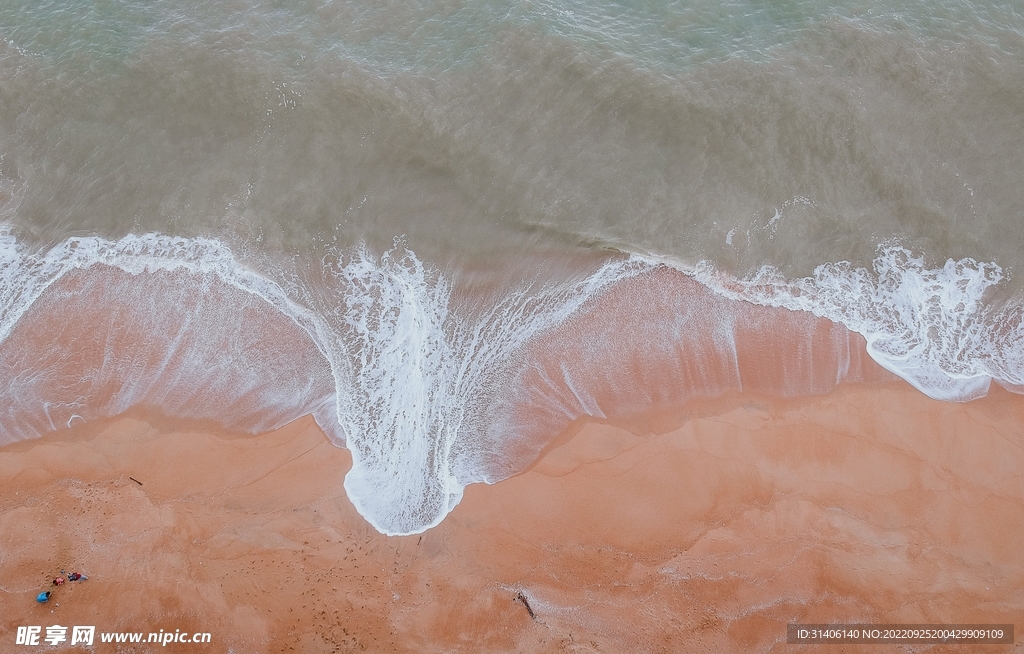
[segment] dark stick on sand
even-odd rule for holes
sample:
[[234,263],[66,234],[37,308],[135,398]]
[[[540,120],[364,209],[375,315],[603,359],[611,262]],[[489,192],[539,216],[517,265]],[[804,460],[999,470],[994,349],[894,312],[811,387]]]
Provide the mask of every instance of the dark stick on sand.
[[130,476],[129,479],[140,485],[140,486],[143,485],[142,482]]
[[524,594],[521,591],[516,594],[515,601],[521,602],[527,610],[529,615],[532,619],[536,620],[536,615]]

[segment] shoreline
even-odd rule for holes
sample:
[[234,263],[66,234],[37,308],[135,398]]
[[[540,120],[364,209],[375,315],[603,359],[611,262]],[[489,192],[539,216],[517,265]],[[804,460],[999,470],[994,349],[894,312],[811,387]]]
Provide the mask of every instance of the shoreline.
[[[782,651],[786,622],[1024,622],[1024,556],[1015,537],[1024,518],[1024,398],[995,388],[988,397],[964,405],[932,401],[902,382],[842,385],[826,395],[778,399],[746,393],[686,405],[673,421],[576,421],[525,472],[496,484],[468,486],[461,504],[437,527],[418,536],[384,537],[357,515],[341,485],[352,458],[330,442],[309,415],[273,432],[250,436],[139,412],[0,448],[0,524],[6,537],[0,568],[4,639],[22,624],[95,624],[98,631],[204,631],[213,634],[212,651],[431,651],[678,651]],[[90,580],[58,588],[45,606],[32,600],[61,569],[83,571]]]

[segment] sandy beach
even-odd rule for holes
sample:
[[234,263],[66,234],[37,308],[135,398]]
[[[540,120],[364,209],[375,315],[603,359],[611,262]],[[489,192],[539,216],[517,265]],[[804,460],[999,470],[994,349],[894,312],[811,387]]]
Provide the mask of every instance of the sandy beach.
[[[550,1],[62,2],[0,1],[0,652],[437,653],[1020,652],[1022,645],[788,644],[787,626],[802,624],[1014,624],[1024,642],[1024,20],[1021,0],[776,2]],[[72,643],[73,627],[96,627],[92,646]],[[75,571],[89,579],[52,583]]]
[[[784,651],[788,622],[1024,623],[1024,556],[1019,545],[1024,513],[1024,398],[995,388],[987,398],[963,405],[930,400],[902,382],[843,385],[827,395],[782,400],[739,393],[626,425],[580,420],[551,444],[527,472],[497,484],[468,486],[463,501],[440,526],[421,535],[389,538],[376,533],[354,510],[341,488],[351,457],[331,444],[309,416],[274,432],[250,436],[138,412],[6,447],[0,452],[0,598],[5,651],[19,625],[95,625],[98,632],[209,631],[210,645],[169,644],[167,651],[253,652],[446,651],[475,652]],[[57,587],[46,605],[33,600],[62,569],[84,572],[90,579]],[[95,644],[94,651],[154,651],[152,645]],[[985,651],[1011,651],[1013,646],[986,646]],[[843,651],[880,651],[849,645]]]

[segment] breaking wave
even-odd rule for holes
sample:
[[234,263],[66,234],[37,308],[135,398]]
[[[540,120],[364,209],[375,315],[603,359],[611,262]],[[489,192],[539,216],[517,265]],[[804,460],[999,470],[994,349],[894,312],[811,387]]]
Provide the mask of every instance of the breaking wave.
[[1012,391],[1024,384],[1024,326],[1019,302],[996,308],[986,302],[985,296],[1005,278],[1000,266],[967,258],[947,261],[941,268],[929,269],[922,257],[897,244],[881,245],[871,270],[843,262],[820,265],[810,277],[788,280],[769,265],[747,279],[737,280],[716,273],[711,265],[699,265],[694,277],[724,296],[763,305],[807,312],[841,324],[865,337],[869,355],[884,368],[901,377],[932,398],[949,401],[968,401],[985,395],[993,378]]
[[[857,343],[846,330],[863,335],[870,358],[936,399],[963,401],[984,395],[992,378],[1017,391],[1024,383],[1024,333],[1019,306],[994,310],[983,297],[1003,276],[998,266],[966,259],[932,270],[906,249],[892,245],[881,248],[872,270],[827,263],[807,279],[787,280],[771,268],[737,281],[704,264],[680,274],[660,259],[636,255],[612,257],[595,271],[555,284],[528,283],[480,308],[456,296],[449,276],[420,261],[401,241],[380,256],[360,247],[323,263],[315,284],[292,274],[266,275],[245,266],[220,241],[144,234],[112,241],[96,237],[71,238],[48,250],[31,250],[7,228],[0,230],[0,372],[5,380],[0,425],[6,443],[146,405],[172,416],[215,420],[228,428],[258,433],[310,413],[337,445],[349,448],[354,462],[344,486],[355,507],[379,532],[413,534],[438,524],[459,501],[467,483],[496,481],[518,471],[571,421],[584,416],[607,418],[734,390],[794,395],[827,391],[843,380],[879,378],[858,360]],[[752,372],[753,360],[768,350],[767,374]]]

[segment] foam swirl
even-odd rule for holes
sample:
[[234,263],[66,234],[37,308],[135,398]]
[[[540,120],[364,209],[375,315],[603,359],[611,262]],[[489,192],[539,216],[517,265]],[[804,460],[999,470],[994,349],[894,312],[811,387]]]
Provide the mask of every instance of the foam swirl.
[[940,268],[928,268],[921,256],[893,243],[880,246],[871,270],[841,262],[818,266],[811,277],[789,280],[768,265],[746,279],[737,280],[716,272],[711,264],[701,264],[694,273],[695,278],[724,296],[763,305],[807,312],[842,324],[866,338],[868,352],[875,361],[932,398],[949,401],[968,401],[985,395],[993,378],[1010,388],[1024,384],[1024,337],[1018,305],[997,311],[984,302],[986,293],[1004,279],[1001,266],[972,259],[949,260]]

